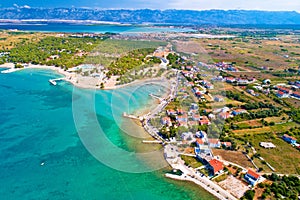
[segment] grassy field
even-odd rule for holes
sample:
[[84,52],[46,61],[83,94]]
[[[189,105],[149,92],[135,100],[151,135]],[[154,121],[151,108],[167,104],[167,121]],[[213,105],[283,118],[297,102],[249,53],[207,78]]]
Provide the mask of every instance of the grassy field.
[[294,122],[289,122],[287,123],[281,124],[277,124],[273,126],[267,126],[260,128],[249,129],[237,130],[233,130],[232,132],[237,135],[243,135],[245,134],[250,135],[264,133],[268,132],[275,133],[280,133],[289,129],[293,127],[299,127],[300,125]]
[[181,155],[181,158],[186,162],[184,163],[188,166],[194,167],[192,168],[197,168],[203,166],[203,165],[199,160],[198,162],[197,158],[189,156]]
[[299,109],[300,107],[300,100],[295,99],[291,98],[288,98],[283,100],[288,103],[295,108]]
[[216,102],[205,104],[208,106],[214,108],[218,108],[223,107],[227,104],[230,104],[236,107],[240,106],[245,104],[245,103],[238,101],[229,99],[225,97],[224,96],[224,101],[222,102]]
[[251,162],[247,159],[245,155],[242,154],[244,153],[237,151],[229,151],[221,149],[212,149],[213,153],[216,157],[217,155],[221,156],[224,160],[235,163],[241,166],[246,168],[250,167],[253,168],[253,166]]
[[[272,166],[276,169],[276,172],[286,174],[300,174],[300,152],[289,144],[284,141],[280,138],[279,139],[276,135],[268,134],[257,134],[253,135],[249,136],[251,137],[247,137],[248,141],[251,142],[254,147],[259,154]],[[259,146],[260,141],[261,142],[271,142],[277,147],[273,149],[266,149]],[[262,167],[268,171],[270,171],[267,166]],[[260,161],[255,159],[255,163],[259,163]]]
[[228,176],[227,174],[223,174],[213,179],[213,181],[214,181],[218,183],[226,179]]
[[[299,63],[300,48],[297,43],[296,38],[289,38],[285,37],[278,41],[264,40],[263,39],[259,40],[249,37],[247,38],[219,39],[200,39],[192,41],[199,44],[195,52],[200,54],[201,53],[210,56],[206,56],[208,61],[212,60],[217,61],[234,62],[244,70],[251,69],[249,70],[257,69],[263,66],[268,67],[270,71],[282,70],[288,68],[298,67]],[[190,42],[189,47],[195,47],[196,45]],[[199,55],[199,59],[203,59],[203,55]]]
[[247,120],[249,121],[245,121],[236,123],[240,128],[245,127],[245,128],[247,127],[262,126],[262,124],[260,120]]
[[0,49],[1,50],[8,50],[12,48],[17,44],[23,41],[39,42],[43,37],[44,38],[48,36],[53,36],[57,34],[49,33],[34,33],[20,32],[16,32],[0,31],[0,47],[3,49]]
[[[288,115],[284,114],[282,116],[278,117],[270,117],[264,118],[265,121],[269,123],[271,122],[278,123],[285,123],[287,121],[288,117]],[[283,120],[284,119],[286,120]]]

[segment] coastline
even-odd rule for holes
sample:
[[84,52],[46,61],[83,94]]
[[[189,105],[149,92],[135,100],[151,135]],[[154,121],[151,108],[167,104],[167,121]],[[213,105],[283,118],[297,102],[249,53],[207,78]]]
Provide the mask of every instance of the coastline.
[[[2,145],[4,155],[10,154],[12,148],[17,151],[15,155],[2,158],[2,171],[1,194],[9,199],[35,198],[37,199],[58,198],[104,199],[110,197],[114,199],[123,198],[129,198],[133,195],[136,200],[145,197],[152,199],[158,199],[162,196],[165,200],[184,199],[189,196],[208,197],[206,199],[215,200],[205,191],[191,184],[164,178],[164,170],[138,174],[121,172],[110,168],[100,163],[91,155],[77,139],[77,130],[73,123],[72,106],[69,101],[71,84],[64,84],[60,87],[51,87],[47,82],[50,77],[57,77],[57,73],[51,70],[30,70],[9,74],[0,74],[1,78],[2,105],[1,114],[3,122],[1,128],[11,140],[12,135],[15,142],[11,142],[11,145]],[[123,146],[123,138],[117,125],[113,125],[111,130],[107,125],[107,130],[112,141]],[[103,92],[103,94],[95,94],[100,97],[97,105],[100,111],[108,112],[106,102],[109,92]],[[114,191],[115,183],[121,187],[111,195],[109,191]],[[94,130],[90,125],[87,129],[87,133]],[[124,167],[131,164],[122,160]],[[84,115],[83,121],[89,119],[89,115]],[[106,149],[114,153],[114,149]],[[105,123],[112,123],[109,119]],[[83,112],[85,104],[82,104]],[[8,120],[8,114],[12,117]],[[106,116],[100,119],[106,120]],[[27,145],[32,146],[29,150]],[[121,92],[122,96],[127,94]],[[150,145],[143,145],[150,148]],[[129,150],[134,152],[134,148]]]
[[84,24],[107,25],[118,25],[122,26],[123,25],[132,25],[128,23],[127,24],[123,24],[118,22],[107,21],[89,20],[73,20],[55,19],[0,19],[0,22],[9,23],[16,23],[33,22],[41,22],[58,23],[66,23],[79,24],[86,25]]
[[[79,83],[76,83],[75,79],[73,79],[74,73],[71,73],[64,70],[59,67],[42,65],[37,65],[29,64],[28,67],[17,69],[15,70],[18,71],[29,69],[38,69],[51,70],[56,72],[64,76],[64,80],[69,82],[75,86],[76,87],[84,89],[100,89],[98,86],[97,88],[87,87]],[[168,178],[182,182],[186,184],[189,182],[194,184],[193,188],[194,187],[199,187],[199,186],[208,193],[212,194],[216,198],[220,199],[218,195],[214,195],[213,191],[210,189],[205,185],[203,187],[203,183],[199,183],[199,181],[195,181],[192,177],[186,178],[179,177],[181,178],[171,176],[168,174],[164,174],[165,177]],[[150,83],[154,81],[157,81],[165,79],[161,77],[158,78],[147,79],[141,80],[137,80],[127,84],[121,85],[117,85],[112,87],[106,88],[103,89],[105,90],[111,90],[120,88],[128,86],[135,84]],[[0,68],[3,68],[14,69],[14,64],[12,63],[6,63],[2,65],[0,65]],[[151,132],[140,124],[141,125],[136,125],[142,130],[146,131],[147,134],[152,138],[156,139],[151,133]],[[157,109],[160,105],[160,103],[157,103],[157,104],[153,110]],[[167,93],[163,98],[167,98]],[[169,166],[173,168],[173,167],[169,162]],[[167,162],[168,162],[166,158],[163,159]],[[146,108],[141,108],[142,111]],[[146,111],[144,111],[143,114],[146,114]],[[172,93],[172,89],[170,92]],[[165,148],[164,145],[163,148]]]
[[[158,81],[162,81],[165,80],[163,77],[151,78],[139,80],[136,80],[132,82],[126,84],[118,85],[114,84],[117,82],[114,80],[108,80],[108,82],[104,84],[104,88],[103,89],[98,86],[93,86],[91,83],[95,81],[99,81],[95,78],[91,77],[85,77],[77,74],[73,72],[68,72],[63,69],[59,67],[44,65],[40,65],[28,64],[28,67],[21,68],[17,69],[14,68],[14,64],[12,63],[5,63],[1,65],[0,64],[0,68],[7,68],[9,69],[7,73],[12,73],[18,71],[29,69],[41,69],[52,70],[58,73],[59,74],[64,76],[64,80],[79,88],[86,89],[108,90],[112,90],[121,88],[136,84],[140,84],[149,82],[149,83]],[[116,77],[113,78],[116,79]]]

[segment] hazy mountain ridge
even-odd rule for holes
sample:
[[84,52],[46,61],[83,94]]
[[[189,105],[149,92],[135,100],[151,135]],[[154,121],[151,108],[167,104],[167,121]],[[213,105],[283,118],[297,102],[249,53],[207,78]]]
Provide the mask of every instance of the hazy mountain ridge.
[[0,19],[53,19],[76,20],[92,20],[116,22],[127,23],[164,23],[187,24],[207,24],[220,25],[243,24],[300,24],[300,13],[292,11],[256,11],[234,10],[225,11],[221,10],[194,11],[188,10],[151,10],[147,9],[137,10],[104,10],[76,8],[19,8],[21,9],[13,8],[4,8],[0,10]]

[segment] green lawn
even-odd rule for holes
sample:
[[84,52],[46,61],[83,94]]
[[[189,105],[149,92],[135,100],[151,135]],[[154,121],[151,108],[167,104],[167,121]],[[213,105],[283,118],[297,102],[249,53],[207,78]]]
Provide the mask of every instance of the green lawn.
[[213,179],[215,182],[220,182],[226,179],[228,176],[227,174],[223,174]]
[[193,168],[197,168],[203,166],[203,165],[199,160],[198,162],[197,158],[189,156],[181,155],[181,158],[186,162],[184,163],[188,166],[191,166]]

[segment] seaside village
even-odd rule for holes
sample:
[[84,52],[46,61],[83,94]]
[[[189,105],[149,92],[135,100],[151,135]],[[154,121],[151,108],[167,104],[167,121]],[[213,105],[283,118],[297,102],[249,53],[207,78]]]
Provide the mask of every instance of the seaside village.
[[[173,99],[168,101],[164,99],[160,101],[161,108],[159,113],[155,113],[151,119],[145,119],[143,124],[146,130],[153,136],[165,145],[165,158],[174,170],[165,176],[175,179],[191,181],[201,186],[216,196],[221,199],[238,199],[243,197],[248,191],[259,190],[257,185],[266,181],[265,175],[263,177],[262,169],[255,164],[252,157],[246,151],[242,156],[253,166],[249,167],[244,167],[232,161],[228,161],[213,152],[218,149],[222,149],[226,152],[231,152],[237,149],[236,141],[224,136],[225,123],[236,117],[249,115],[250,108],[236,104],[231,98],[236,98],[227,88],[231,86],[238,86],[242,93],[250,98],[258,98],[261,94],[268,95],[273,94],[280,98],[293,98],[300,101],[299,91],[300,85],[300,81],[292,82],[285,84],[278,83],[272,86],[271,80],[267,79],[260,81],[252,77],[241,77],[237,78],[230,76],[228,72],[235,72],[240,71],[232,65],[224,62],[208,65],[203,63],[187,62],[183,57],[182,66],[174,70],[177,75],[170,95]],[[295,138],[285,133],[281,139],[295,148],[300,150],[300,146]],[[252,155],[256,156],[265,163],[269,170],[274,172],[277,170],[267,162],[256,152],[255,148],[248,142],[247,146],[253,151]],[[278,147],[271,142],[261,140],[259,143],[260,147],[267,149],[273,149]],[[261,104],[262,106],[267,108],[267,105]]]
[[[255,169],[247,169],[236,164],[221,159],[213,154],[212,148],[221,148],[230,150],[234,148],[230,141],[223,141],[219,139],[219,135],[209,135],[212,131],[209,127],[217,121],[220,125],[224,124],[224,120],[247,112],[246,109],[237,108],[237,109],[224,106],[225,102],[226,94],[219,94],[213,95],[209,93],[209,90],[213,90],[214,86],[213,82],[221,82],[247,84],[254,83],[256,79],[235,79],[230,77],[212,76],[211,80],[205,79],[199,80],[197,76],[199,73],[203,72],[212,67],[218,70],[238,70],[231,66],[223,63],[219,63],[213,66],[204,65],[202,62],[197,66],[183,66],[178,75],[178,91],[175,101],[170,103],[159,116],[161,126],[160,133],[163,138],[168,138],[168,147],[165,148],[165,153],[166,159],[175,170],[175,174],[167,174],[166,176],[172,178],[192,181],[200,185],[218,197],[222,198],[231,199],[241,198],[248,189],[265,180]],[[218,102],[214,109],[204,109],[200,114],[199,103],[208,102]],[[194,168],[188,164],[189,157],[193,157],[198,162]],[[206,78],[211,77],[207,74],[202,74]],[[218,183],[214,181],[218,179],[223,180]],[[227,176],[229,173],[235,175]],[[201,70],[203,67],[208,69]]]
[[[165,158],[173,169],[166,177],[181,180],[187,180],[199,185],[220,199],[238,199],[244,196],[249,191],[259,191],[258,185],[266,181],[266,174],[263,170],[270,172],[276,172],[276,167],[272,165],[258,153],[253,144],[242,138],[251,136],[243,131],[247,130],[278,126],[282,124],[291,123],[291,119],[283,112],[284,108],[280,106],[275,106],[271,103],[266,103],[272,98],[274,104],[279,105],[282,99],[289,99],[295,101],[300,101],[300,80],[282,83],[278,82],[274,83],[269,79],[258,79],[254,77],[243,75],[234,75],[241,70],[232,63],[220,62],[213,64],[207,64],[189,59],[176,53],[169,46],[166,48],[160,47],[150,56],[160,59],[161,64],[157,64],[157,74],[142,78],[160,78],[165,77],[170,79],[171,85],[170,93],[166,98],[158,97],[159,106],[143,117],[135,117],[140,121],[147,132],[156,139],[152,143],[162,143],[164,147]],[[105,89],[114,88],[118,83],[117,76],[108,77],[106,70],[90,65],[81,65],[64,71],[67,80],[83,87],[93,87]],[[289,134],[288,130],[282,130],[280,140],[294,149],[300,150],[300,146],[296,138]],[[259,141],[259,148],[268,149],[274,149],[278,148],[275,144],[261,137]],[[223,156],[237,152],[238,148],[241,154],[233,160],[226,160]],[[1,73],[7,73],[27,67],[27,65],[19,68],[12,68]],[[243,165],[234,161],[238,159],[244,159],[249,165]],[[50,80],[51,84],[56,85],[58,80]],[[239,141],[234,137],[238,132]],[[125,118],[133,116],[124,114]],[[218,154],[221,149],[224,155]],[[143,69],[143,73],[147,74],[147,70]],[[268,121],[266,117],[274,117]],[[273,123],[273,118],[279,120]],[[48,59],[56,59],[54,56]],[[258,110],[254,114],[253,110]]]

